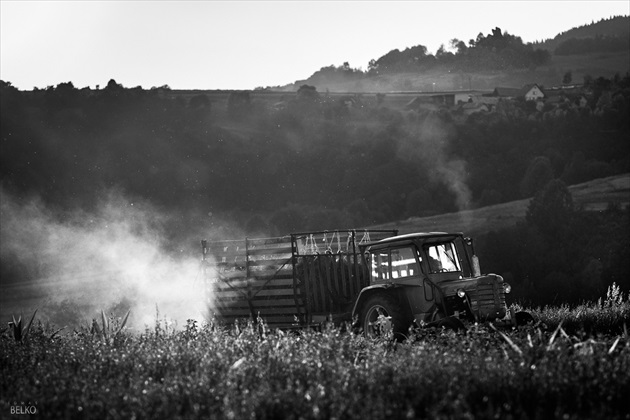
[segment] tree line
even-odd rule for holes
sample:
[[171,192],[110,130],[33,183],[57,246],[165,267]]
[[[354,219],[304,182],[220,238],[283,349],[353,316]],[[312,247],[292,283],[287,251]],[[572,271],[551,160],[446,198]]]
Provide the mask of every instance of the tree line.
[[449,43],[450,50],[442,44],[435,54],[429,53],[427,47],[418,45],[401,50],[397,49],[392,50],[377,59],[370,60],[367,71],[353,68],[346,62],[341,66],[327,66],[314,73],[306,82],[317,85],[320,80],[356,81],[363,78],[389,74],[426,71],[436,68],[445,68],[452,71],[493,71],[513,69],[533,69],[546,64],[550,61],[551,55],[549,51],[539,48],[534,48],[534,44],[524,43],[520,37],[504,32],[498,27],[493,29],[491,34],[486,35],[479,33],[477,37],[466,42],[458,39],[452,39]]
[[559,46],[554,50],[554,55],[568,55],[594,53],[621,51],[626,51],[630,50],[630,38],[627,36],[612,36],[596,35],[596,37],[584,39],[571,38],[565,41],[561,42]]
[[[629,171],[628,123],[629,76],[596,82],[588,108],[569,111],[557,118],[539,118],[541,112],[524,101],[514,101],[491,113],[476,113],[464,118],[455,110],[405,111],[382,105],[377,97],[330,97],[305,86],[279,110],[260,100],[250,100],[247,93],[233,92],[221,111],[206,98],[170,99],[157,91],[122,87],[113,80],[101,91],[75,89],[70,82],[31,92],[20,92],[7,82],[2,82],[2,139],[1,174],[3,186],[22,192],[33,191],[60,205],[69,203],[90,204],[100,188],[118,187],[166,206],[206,207],[208,211],[231,212],[239,210],[239,218],[255,214],[269,220],[279,211],[293,212],[300,225],[309,225],[309,215],[320,211],[332,219],[350,217],[355,226],[503,202],[530,196],[550,178],[559,178],[570,184]],[[301,227],[286,224],[270,227],[282,230]],[[466,191],[452,187],[459,181]],[[600,107],[604,97],[608,98],[605,107]]]

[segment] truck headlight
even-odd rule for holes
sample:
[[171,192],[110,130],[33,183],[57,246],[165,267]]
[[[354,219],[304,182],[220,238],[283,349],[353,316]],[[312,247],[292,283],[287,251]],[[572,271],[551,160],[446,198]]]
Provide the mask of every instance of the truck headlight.
[[509,294],[511,291],[511,287],[508,283],[504,283],[504,289],[506,294]]
[[465,291],[461,288],[457,290],[457,296],[463,299],[465,296]]

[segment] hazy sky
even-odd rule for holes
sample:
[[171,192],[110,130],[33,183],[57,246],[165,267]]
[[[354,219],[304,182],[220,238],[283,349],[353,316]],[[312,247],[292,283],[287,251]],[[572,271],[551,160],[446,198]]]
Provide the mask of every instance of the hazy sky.
[[126,87],[141,86],[146,89],[166,84],[175,89],[251,89],[258,87],[283,85],[307,78],[321,67],[349,62],[352,67],[366,69],[370,59],[376,59],[393,49],[403,49],[420,44],[426,46],[431,54],[455,37],[466,42],[497,27],[528,42],[547,39],[572,28],[617,15],[630,15],[629,1],[403,1],[44,1],[12,1],[0,0],[1,42],[0,78],[21,89],[43,88],[70,80],[77,87],[104,85],[112,78]]

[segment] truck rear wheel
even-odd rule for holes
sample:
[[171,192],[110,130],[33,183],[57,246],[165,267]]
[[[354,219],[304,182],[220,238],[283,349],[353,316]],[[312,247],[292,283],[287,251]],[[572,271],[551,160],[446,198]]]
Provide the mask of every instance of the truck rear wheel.
[[368,298],[363,307],[361,314],[361,324],[363,328],[364,335],[369,338],[385,337],[390,332],[396,340],[401,341],[408,337],[406,335],[410,325],[410,320],[405,316],[403,311],[395,298],[386,294],[380,293]]

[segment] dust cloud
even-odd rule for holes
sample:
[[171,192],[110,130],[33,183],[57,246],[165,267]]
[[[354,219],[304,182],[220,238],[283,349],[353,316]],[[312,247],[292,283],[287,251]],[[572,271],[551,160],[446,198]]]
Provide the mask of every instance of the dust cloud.
[[[157,315],[159,320],[168,322],[175,327],[184,325],[188,319],[203,320],[206,312],[206,300],[201,269],[201,253],[166,250],[164,231],[170,219],[146,202],[130,200],[118,192],[107,192],[101,200],[96,211],[61,211],[48,208],[38,198],[18,199],[1,189],[0,259],[5,267],[11,267],[12,279],[2,281],[3,295],[8,290],[21,290],[25,293],[14,293],[6,305],[24,311],[38,309],[38,316],[55,323],[75,322],[83,325],[100,316],[101,311],[121,318],[130,309],[129,327],[140,330],[155,324]],[[62,308],[75,314],[79,319],[63,320]]]

